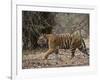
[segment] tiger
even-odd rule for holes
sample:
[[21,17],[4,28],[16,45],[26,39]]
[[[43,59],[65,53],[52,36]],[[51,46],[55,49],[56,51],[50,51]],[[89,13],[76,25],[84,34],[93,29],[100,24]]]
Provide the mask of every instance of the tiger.
[[77,31],[71,34],[69,33],[57,34],[42,34],[39,38],[37,42],[42,48],[44,44],[45,45],[47,46],[48,44],[48,50],[44,53],[42,55],[42,59],[47,59],[49,55],[53,53],[54,51],[57,55],[58,54],[58,50],[61,49],[70,49],[72,54],[71,53],[71,57],[72,59],[75,55],[76,48],[77,49],[81,50],[80,51],[88,56],[89,56],[88,52],[87,51],[85,43],[80,33],[78,32],[80,31]]

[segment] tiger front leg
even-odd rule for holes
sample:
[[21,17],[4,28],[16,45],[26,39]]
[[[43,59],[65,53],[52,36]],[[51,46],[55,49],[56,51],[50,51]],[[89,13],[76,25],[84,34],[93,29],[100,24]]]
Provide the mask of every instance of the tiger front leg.
[[50,54],[52,54],[53,51],[54,53],[54,49],[49,49],[47,52],[43,53],[42,54],[41,58],[43,59],[47,59]]

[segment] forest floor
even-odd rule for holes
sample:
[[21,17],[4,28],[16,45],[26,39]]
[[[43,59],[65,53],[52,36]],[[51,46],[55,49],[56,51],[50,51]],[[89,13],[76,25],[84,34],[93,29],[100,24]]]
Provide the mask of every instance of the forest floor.
[[[59,53],[57,54],[53,53],[48,56],[48,59],[44,60],[40,59],[36,59],[36,56],[42,54],[40,53],[44,53],[49,49],[35,49],[30,51],[28,50],[23,50],[22,57],[22,68],[25,69],[43,68],[59,67],[64,67],[79,66],[88,66],[89,64],[89,57],[81,52],[77,49],[75,52],[75,58],[74,56],[71,60],[71,52],[68,48],[68,50],[63,49],[59,49]],[[89,48],[89,41],[87,38],[85,41],[87,48]]]

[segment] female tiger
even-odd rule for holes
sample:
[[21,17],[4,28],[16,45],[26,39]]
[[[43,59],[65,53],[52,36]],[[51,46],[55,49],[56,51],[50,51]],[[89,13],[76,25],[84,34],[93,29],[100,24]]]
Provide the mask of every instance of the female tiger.
[[43,47],[43,45],[49,44],[48,45],[48,49],[49,47],[48,51],[42,54],[42,59],[47,59],[47,58],[51,53],[52,55],[52,52],[58,53],[58,49],[71,49],[72,56],[71,54],[71,56],[73,59],[75,51],[77,48],[83,53],[89,56],[89,54],[87,52],[85,43],[80,34],[79,31],[77,31],[72,34],[67,33],[63,34],[45,34],[39,37],[39,38],[37,42],[39,45]]

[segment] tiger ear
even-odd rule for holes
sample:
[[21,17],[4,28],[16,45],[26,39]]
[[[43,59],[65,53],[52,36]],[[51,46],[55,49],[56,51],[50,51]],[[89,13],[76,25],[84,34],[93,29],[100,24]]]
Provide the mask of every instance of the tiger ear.
[[46,34],[45,33],[41,33],[40,37],[41,36],[47,37],[46,36]]
[[45,37],[47,35],[44,33],[40,34]]
[[45,34],[41,33],[40,36],[43,36]]

